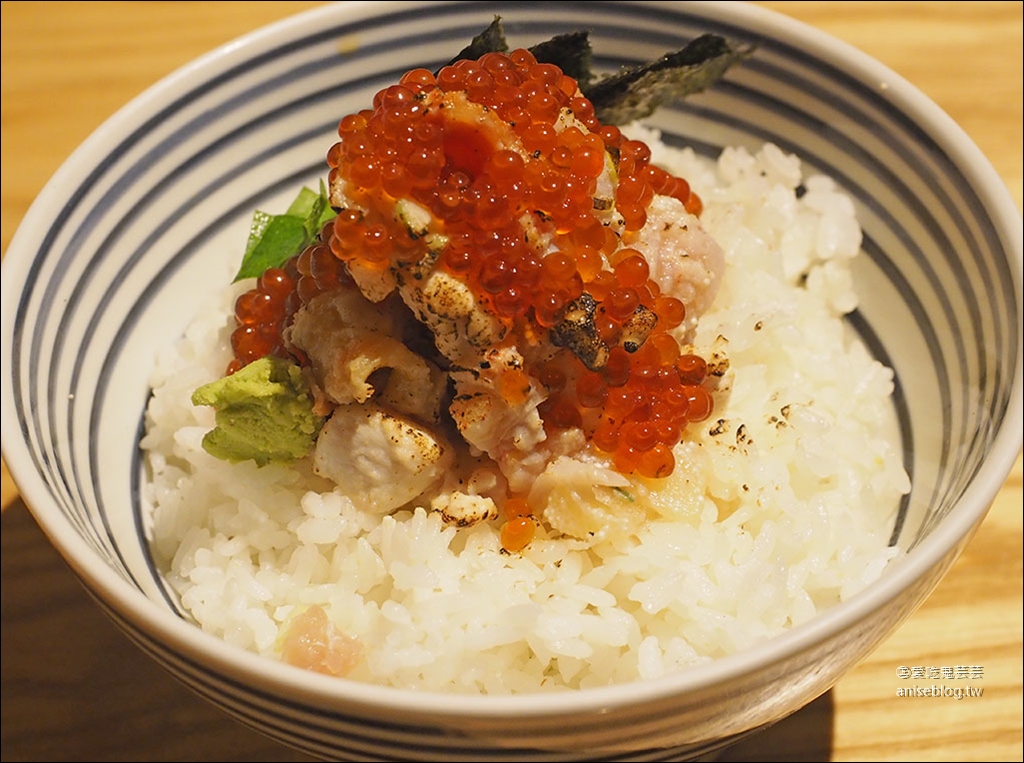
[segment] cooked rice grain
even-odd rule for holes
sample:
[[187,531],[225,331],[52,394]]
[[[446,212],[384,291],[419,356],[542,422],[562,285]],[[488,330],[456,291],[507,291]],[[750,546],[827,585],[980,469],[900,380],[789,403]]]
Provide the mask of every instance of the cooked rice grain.
[[639,534],[590,545],[580,540],[539,537],[521,555],[501,553],[497,523],[457,530],[423,508],[383,517],[361,511],[308,467],[224,463],[202,451],[201,436],[214,425],[212,410],[190,405],[191,391],[220,374],[230,358],[229,325],[235,291],[228,291],[157,362],[143,445],[151,472],[145,495],[152,507],[152,549],[156,563],[201,628],[245,649],[278,658],[283,631],[294,615],[313,605],[322,606],[339,632],[362,642],[362,658],[349,678],[393,686],[495,694],[596,686],[664,675],[735,652],[782,633],[869,585],[899,552],[887,544],[899,498],[909,489],[892,416],[893,373],[870,356],[842,318],[858,304],[849,265],[859,251],[861,234],[851,202],[828,177],[803,177],[800,160],[766,144],[757,154],[731,147],[714,164],[661,144],[656,133],[634,126],[631,133],[652,145],[654,160],[688,179],[705,201],[704,223],[726,251],[729,267],[716,303],[698,324],[697,345],[708,346],[725,336],[732,369],[728,405],[678,446],[676,471],[658,487],[636,483],[633,496],[651,519]]

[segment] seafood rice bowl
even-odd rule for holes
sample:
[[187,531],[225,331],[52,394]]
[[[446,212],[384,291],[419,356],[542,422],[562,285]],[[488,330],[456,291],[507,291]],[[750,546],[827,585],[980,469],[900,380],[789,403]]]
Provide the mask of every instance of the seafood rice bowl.
[[26,214],[3,259],[4,460],[40,527],[103,611],[144,654],[235,721],[297,750],[327,760],[672,760],[702,758],[807,706],[879,646],[923,602],[968,544],[1021,450],[1021,217],[1002,180],[962,130],[907,81],[839,40],[748,3],[395,3],[330,3],[251,33],[182,68],[116,112],[67,160]]
[[[910,490],[893,403],[894,372],[870,352],[846,319],[859,305],[850,270],[861,251],[861,233],[853,203],[833,181],[769,141],[755,150],[736,146],[709,160],[632,117],[613,127],[601,121],[573,78],[518,48],[432,72],[413,70],[357,115],[339,115],[339,139],[328,152],[321,189],[297,188],[288,214],[257,213],[251,238],[217,265],[223,290],[157,359],[142,441],[152,556],[183,615],[234,645],[320,673],[389,686],[466,693],[503,694],[578,689],[665,676],[746,649],[799,625],[869,586],[901,552],[895,543],[902,499]],[[474,85],[499,73],[549,105],[548,117],[523,112],[527,96]],[[305,217],[301,245],[267,256],[272,227]],[[403,140],[420,142],[402,155],[392,146]]]

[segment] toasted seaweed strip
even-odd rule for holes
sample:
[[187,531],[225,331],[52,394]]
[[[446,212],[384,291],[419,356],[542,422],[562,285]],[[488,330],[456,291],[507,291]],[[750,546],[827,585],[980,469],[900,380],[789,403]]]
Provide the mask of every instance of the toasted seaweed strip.
[[[581,83],[590,83],[593,79],[591,47],[589,43],[589,33],[585,31],[578,31],[559,35],[534,45],[529,48],[539,62],[555,64],[566,74]],[[474,37],[471,42],[449,61],[447,65],[466,59],[474,60],[489,52],[508,52],[509,47],[499,15],[495,15],[490,25]]]
[[649,116],[668,99],[679,99],[704,90],[722,76],[729,67],[752,55],[754,46],[737,46],[719,35],[705,34],[693,40],[680,50],[663,56],[656,61],[637,67],[627,68],[581,89],[594,105],[596,115],[604,124],[622,124]]
[[567,75],[575,79],[582,90],[595,79],[592,67],[592,51],[587,30],[558,35],[548,40],[529,47],[538,62],[555,64]]
[[[566,74],[576,80],[582,93],[593,103],[597,117],[603,124],[620,125],[649,116],[667,100],[679,99],[706,89],[723,75],[729,67],[752,55],[754,46],[738,46],[719,35],[705,34],[697,37],[681,49],[641,66],[626,68],[615,74],[598,78],[592,70],[592,52],[588,31],[577,31],[556,36],[529,48],[539,62],[556,64]],[[507,52],[509,48],[500,17],[496,15],[490,25],[475,37],[449,64],[464,59],[475,59],[489,52]]]
[[460,60],[468,59],[474,60],[490,52],[508,52],[508,44],[504,34],[500,16],[495,15],[490,25],[472,39],[470,43],[445,65],[450,65]]

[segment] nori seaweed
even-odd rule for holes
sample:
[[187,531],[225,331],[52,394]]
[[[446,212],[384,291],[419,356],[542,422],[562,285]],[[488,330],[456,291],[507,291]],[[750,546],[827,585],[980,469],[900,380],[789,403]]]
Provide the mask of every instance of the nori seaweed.
[[549,40],[534,45],[528,48],[539,62],[553,64],[559,67],[563,73],[575,79],[583,91],[592,82],[594,75],[592,68],[592,51],[589,39],[589,33],[584,30],[555,36]]
[[[576,79],[582,93],[593,103],[596,115],[603,124],[620,125],[649,116],[666,101],[682,98],[704,90],[724,75],[730,67],[754,53],[754,46],[736,44],[718,35],[704,34],[693,40],[681,49],[644,65],[625,68],[615,74],[599,77],[592,70],[592,52],[588,31],[578,31],[557,36],[528,48],[539,62],[556,64],[565,74]],[[509,48],[499,16],[496,15],[489,26],[475,37],[449,64],[462,59],[475,59],[489,52],[507,52]]]
[[450,65],[460,60],[468,59],[474,60],[490,52],[508,52],[508,44],[501,23],[500,16],[496,15],[489,26],[473,38],[471,42],[446,64]]
[[737,46],[719,35],[704,34],[690,42],[683,48],[645,65],[624,69],[617,74],[606,77],[587,87],[581,86],[581,90],[594,104],[596,117],[605,124],[621,124],[649,116],[666,101],[685,97],[704,90],[720,78],[732,66],[752,54],[753,46]]

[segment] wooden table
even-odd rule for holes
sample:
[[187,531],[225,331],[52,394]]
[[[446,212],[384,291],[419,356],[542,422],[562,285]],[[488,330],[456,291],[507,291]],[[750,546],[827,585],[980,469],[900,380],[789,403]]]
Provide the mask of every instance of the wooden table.
[[[1020,457],[988,517],[966,551],[925,605],[877,651],[819,700],[763,734],[726,752],[720,760],[1022,760],[1022,471]],[[237,724],[181,686],[120,634],[91,602],[36,526],[3,468],[2,561],[2,760],[307,760]],[[21,218],[48,178],[89,133],[132,97],[189,60],[245,32],[319,3],[306,2],[2,3],[2,242],[5,251]],[[932,3],[879,2],[771,2],[762,4],[809,23],[865,51],[913,82],[958,121],[992,162],[1021,207],[1022,189],[1022,4],[1018,2]],[[898,665],[949,666],[982,665],[984,696],[976,699],[899,698]]]

